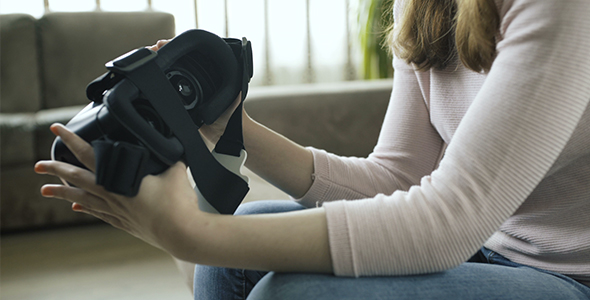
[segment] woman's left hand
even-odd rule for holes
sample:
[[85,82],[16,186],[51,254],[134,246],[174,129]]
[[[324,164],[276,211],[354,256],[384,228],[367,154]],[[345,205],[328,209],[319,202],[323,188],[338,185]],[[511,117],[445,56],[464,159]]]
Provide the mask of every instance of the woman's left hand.
[[53,133],[61,137],[63,141],[74,154],[89,170],[83,169],[67,163],[56,161],[39,161],[35,166],[35,171],[40,174],[47,174],[59,177],[62,181],[71,183],[75,186],[50,184],[44,185],[41,189],[41,194],[46,197],[63,199],[72,202],[72,210],[90,214],[155,246],[169,252],[179,246],[183,242],[178,230],[199,212],[196,195],[190,185],[186,171],[186,166],[181,162],[175,164],[162,174],[154,176],[150,175],[143,178],[138,195],[131,198],[108,192],[101,186],[95,184],[95,161],[93,148],[85,141],[62,125],[54,124],[50,128]]
[[64,199],[73,203],[72,208],[99,218],[116,227],[122,229],[181,260],[198,264],[245,269],[268,270],[287,272],[331,272],[332,268],[329,249],[327,223],[324,208],[318,208],[289,213],[237,217],[204,213],[198,209],[197,197],[190,185],[184,163],[177,163],[160,175],[143,177],[138,196],[130,198],[109,192],[95,183],[95,166],[94,151],[89,144],[63,126],[55,124],[49,128],[60,137],[77,158],[88,170],[67,163],[56,161],[40,161],[34,166],[37,173],[57,176],[75,186],[47,184],[40,189],[43,196]]

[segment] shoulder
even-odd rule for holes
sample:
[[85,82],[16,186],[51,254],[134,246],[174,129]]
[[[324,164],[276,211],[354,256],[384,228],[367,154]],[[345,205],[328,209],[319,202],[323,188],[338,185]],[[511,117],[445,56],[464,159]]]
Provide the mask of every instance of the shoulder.
[[554,22],[559,21],[563,23],[575,21],[589,20],[588,15],[590,11],[590,1],[586,0],[496,0],[500,16],[502,20],[502,25],[506,26],[510,24],[515,20],[520,19],[526,20],[531,23],[542,22]]
[[501,20],[500,31],[499,51],[505,45],[521,44],[531,41],[542,41],[546,45],[554,47],[573,47],[572,51],[584,43],[586,48],[590,42],[590,1],[586,0],[496,0]]

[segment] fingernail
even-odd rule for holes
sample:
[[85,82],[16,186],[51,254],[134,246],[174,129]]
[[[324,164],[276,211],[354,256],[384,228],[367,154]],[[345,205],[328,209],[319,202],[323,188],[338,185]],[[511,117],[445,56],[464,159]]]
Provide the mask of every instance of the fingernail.
[[50,130],[51,130],[53,134],[58,135],[59,135],[59,128],[61,124],[57,123],[55,123],[50,126]]
[[77,203],[73,203],[72,206],[72,210],[77,212],[81,212],[82,211],[82,207],[81,205]]
[[41,192],[42,196],[47,197],[53,197],[54,195],[53,191],[51,189],[42,187]]
[[47,171],[45,167],[45,166],[40,163],[37,163],[34,168],[34,171],[37,173],[44,174],[42,173],[47,173]]

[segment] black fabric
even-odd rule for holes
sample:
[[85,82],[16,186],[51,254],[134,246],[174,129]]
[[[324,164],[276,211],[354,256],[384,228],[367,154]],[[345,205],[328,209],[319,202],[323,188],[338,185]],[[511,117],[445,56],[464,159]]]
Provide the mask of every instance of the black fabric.
[[247,95],[249,82],[253,74],[252,51],[250,42],[245,39],[241,41],[233,39],[229,42],[227,38],[226,41],[230,46],[234,52],[238,51],[238,57],[240,57],[242,78],[242,90],[241,101],[239,105],[233,113],[222,136],[215,147],[215,151],[218,153],[239,157],[242,149],[244,149],[242,122],[242,118],[243,102]]
[[242,121],[243,99],[239,105],[233,113],[229,120],[224,133],[216,145],[215,150],[217,153],[229,155],[239,157],[242,149],[244,149],[243,136],[242,125]]
[[106,72],[94,80],[87,86],[86,90],[87,98],[96,103],[102,103],[103,93],[107,90],[111,88],[118,82],[123,79],[122,75],[111,72]]
[[[249,190],[248,184],[238,176],[225,168],[212,156],[198,132],[198,128],[194,123],[182,105],[172,105],[166,104],[175,101],[182,103],[176,92],[169,83],[163,71],[152,61],[141,66],[125,76],[138,87],[165,121],[175,135],[181,142],[185,150],[185,157],[187,164],[191,167],[191,172],[199,190],[209,203],[219,212],[223,214],[232,214],[241,202]],[[160,100],[167,99],[167,101]]]
[[147,174],[145,171],[145,163],[149,156],[149,152],[146,148],[134,145],[124,142],[117,142],[105,139],[92,141],[92,145],[95,153],[96,165],[96,183],[105,187],[109,187],[109,191],[131,197],[137,194],[142,180]]

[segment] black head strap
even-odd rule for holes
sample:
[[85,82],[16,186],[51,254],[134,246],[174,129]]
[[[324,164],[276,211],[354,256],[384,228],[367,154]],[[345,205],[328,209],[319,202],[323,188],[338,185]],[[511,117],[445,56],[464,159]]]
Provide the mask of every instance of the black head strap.
[[241,41],[236,39],[225,39],[228,44],[234,51],[238,50],[241,63],[242,81],[242,95],[240,103],[233,113],[222,136],[215,147],[215,152],[239,157],[242,149],[244,149],[243,139],[242,120],[243,101],[245,100],[248,90],[248,85],[253,74],[253,64],[251,42],[244,38]]

